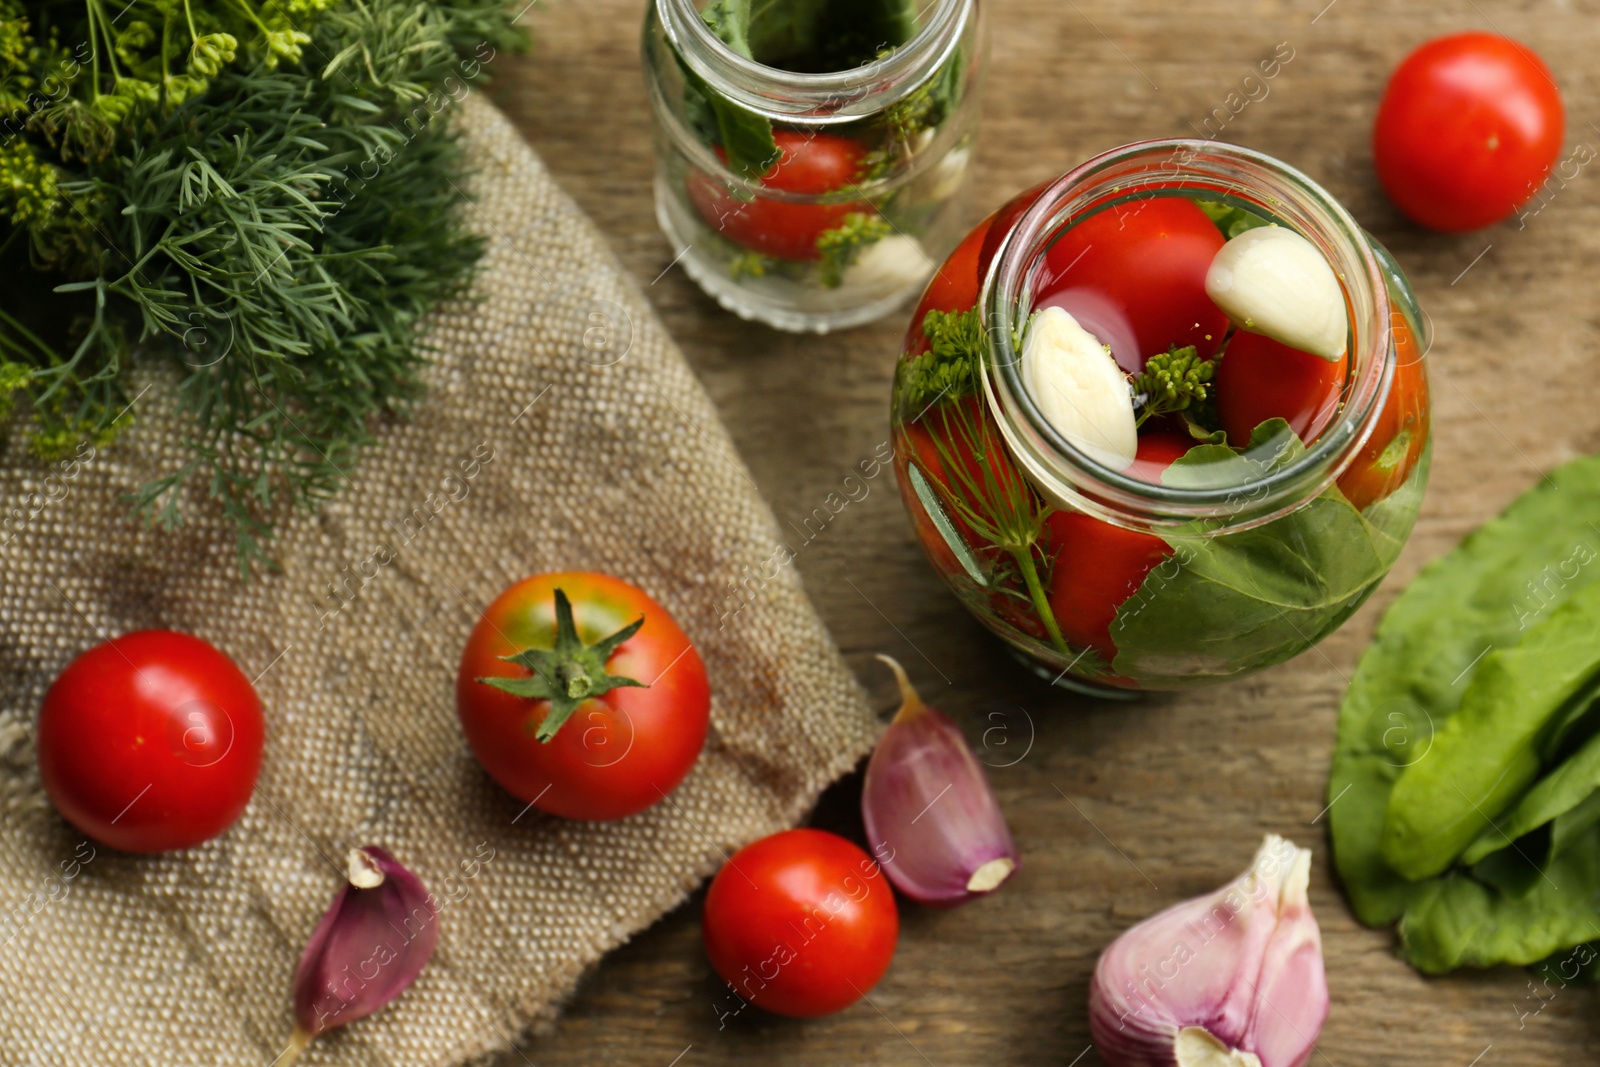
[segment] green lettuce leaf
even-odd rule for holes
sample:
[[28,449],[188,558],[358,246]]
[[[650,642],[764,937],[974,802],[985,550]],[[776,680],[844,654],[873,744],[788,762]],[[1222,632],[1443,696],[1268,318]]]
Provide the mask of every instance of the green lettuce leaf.
[[[1405,879],[1385,862],[1380,843],[1392,789],[1409,767],[1429,761],[1437,733],[1445,727],[1492,650],[1510,648],[1554,609],[1600,577],[1600,532],[1590,522],[1600,511],[1600,459],[1587,457],[1558,469],[1447,555],[1432,562],[1388,610],[1359,665],[1342,704],[1328,795],[1334,863],[1356,916],[1373,927],[1401,921],[1403,951],[1420,970],[1437,971],[1456,966],[1531,962],[1563,947],[1600,935],[1600,930],[1578,935],[1600,897],[1600,871],[1590,859],[1569,858],[1575,840],[1590,841],[1573,808],[1562,855],[1520,896],[1490,870],[1482,881],[1458,866],[1444,876],[1415,881]],[[1583,716],[1570,716],[1564,726],[1577,736]]]
[[[1600,671],[1600,585],[1591,585],[1576,592],[1510,648],[1491,650],[1480,662],[1456,713],[1439,726],[1429,758],[1408,768],[1395,784],[1387,805],[1382,852],[1386,864],[1408,879],[1417,880],[1442,873],[1539,777],[1541,741],[1573,700],[1588,693],[1591,679]],[[1575,786],[1582,771],[1570,780]]]

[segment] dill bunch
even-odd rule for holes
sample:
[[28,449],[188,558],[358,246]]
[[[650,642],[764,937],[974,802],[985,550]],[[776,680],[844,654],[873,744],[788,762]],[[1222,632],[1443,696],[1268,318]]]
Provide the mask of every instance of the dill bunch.
[[0,415],[24,398],[33,451],[48,459],[89,438],[103,444],[138,413],[125,376],[133,359],[164,359],[179,368],[178,402],[191,423],[182,460],[135,494],[135,510],[164,525],[182,523],[180,504],[189,486],[215,498],[236,529],[240,573],[268,564],[272,522],[288,508],[311,509],[345,485],[378,416],[402,412],[422,394],[419,373],[428,356],[418,323],[439,302],[462,291],[482,250],[461,217],[464,159],[447,128],[450,109],[484,76],[486,63],[521,40],[497,0],[267,0],[138,0],[110,17],[98,0],[0,4],[0,268],[11,283],[0,309]]

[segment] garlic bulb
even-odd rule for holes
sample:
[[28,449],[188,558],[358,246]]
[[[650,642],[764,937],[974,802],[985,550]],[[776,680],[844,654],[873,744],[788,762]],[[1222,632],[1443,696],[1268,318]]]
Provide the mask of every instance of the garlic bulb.
[[1127,379],[1107,348],[1068,312],[1060,307],[1047,307],[1034,314],[1028,325],[1021,358],[1023,381],[1040,413],[1068,442],[1105,467],[1119,471],[1130,467],[1135,458],[1138,442],[1132,390]]
[[1288,228],[1272,225],[1250,229],[1232,238],[1216,253],[1204,280],[1207,296],[1241,328],[1336,363],[1346,350],[1348,328],[1344,295],[1331,265],[1308,239]]
[[1095,1046],[1110,1067],[1305,1067],[1330,1008],[1319,931],[1306,895],[1312,854],[1275,835],[1268,835],[1248,871],[1216,892],[1169,908],[1125,932],[1101,954],[1091,983],[1090,1024]]

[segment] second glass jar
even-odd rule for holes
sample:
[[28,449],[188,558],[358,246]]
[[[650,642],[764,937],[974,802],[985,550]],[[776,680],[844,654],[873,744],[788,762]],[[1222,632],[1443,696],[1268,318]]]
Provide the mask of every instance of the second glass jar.
[[728,310],[782,329],[823,332],[879,319],[915,295],[960,235],[961,200],[972,152],[985,42],[978,0],[870,0],[772,0],[755,5],[737,0],[653,0],[645,20],[643,54],[655,121],[658,162],[655,193],[658,220],[688,274]]

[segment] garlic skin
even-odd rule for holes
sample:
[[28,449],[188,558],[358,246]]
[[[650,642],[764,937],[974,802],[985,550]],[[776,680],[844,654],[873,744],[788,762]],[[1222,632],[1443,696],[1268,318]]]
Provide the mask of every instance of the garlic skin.
[[1217,892],[1174,906],[1129,929],[1101,954],[1090,987],[1090,1029],[1096,1047],[1108,1067],[1305,1067],[1330,1008],[1319,931],[1306,895],[1312,854],[1275,835],[1268,835],[1249,869]]
[[877,656],[895,672],[903,704],[869,759],[862,795],[862,811],[869,848],[889,879],[904,895],[925,905],[949,908],[995,891],[1016,870],[1020,858],[984,771],[960,731],[944,714],[922,702],[900,665],[888,656]]
[[1047,307],[1034,314],[1028,325],[1021,357],[1022,381],[1045,420],[1074,446],[1101,465],[1117,471],[1126,470],[1135,460],[1138,442],[1133,393],[1128,380],[1106,347],[1068,312],[1060,307]]
[[937,266],[916,239],[902,234],[891,234],[866,246],[844,270],[840,280],[842,289],[889,293],[924,284]]
[[1266,336],[1288,346],[1336,363],[1346,351],[1348,328],[1344,295],[1331,265],[1308,239],[1285,227],[1270,225],[1253,228],[1230,239],[1216,254],[1204,279],[1207,296],[1241,329]]
[[314,1037],[378,1011],[400,995],[415,980],[434,952],[439,934],[438,903],[415,875],[378,846],[352,848],[347,855],[347,878],[308,942],[294,977],[295,1028],[288,1048],[277,1062],[277,1067],[293,1062]]

